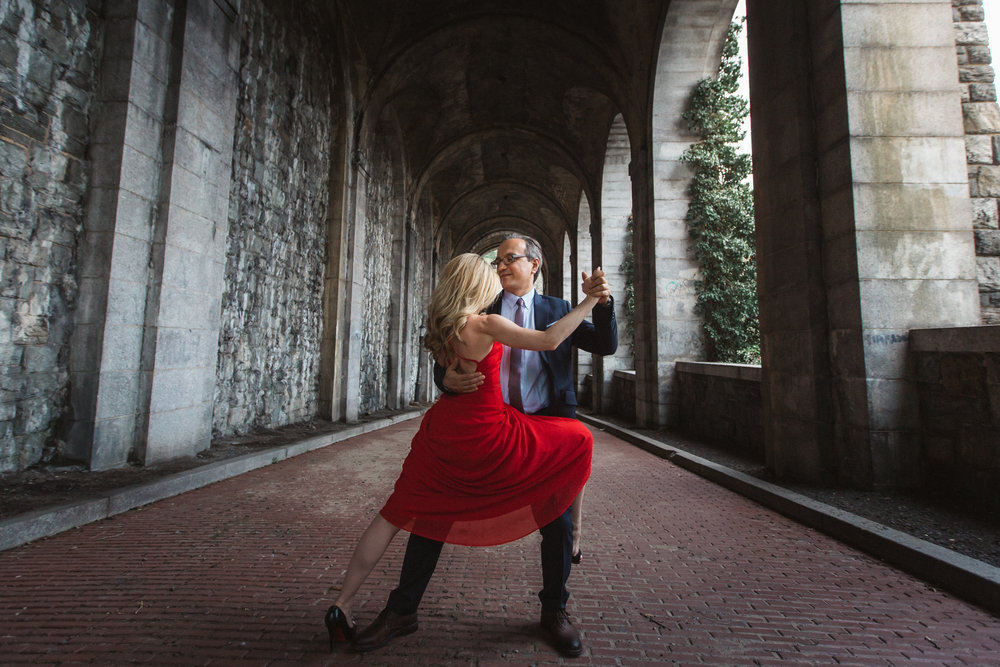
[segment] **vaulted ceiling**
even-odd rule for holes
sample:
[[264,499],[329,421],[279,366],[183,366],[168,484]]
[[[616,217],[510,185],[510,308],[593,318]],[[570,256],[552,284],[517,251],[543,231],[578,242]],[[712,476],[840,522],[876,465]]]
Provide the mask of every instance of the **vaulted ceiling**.
[[362,133],[372,131],[389,113],[400,130],[414,198],[429,195],[439,217],[439,232],[454,240],[457,250],[470,250],[493,230],[504,229],[530,233],[551,248],[558,247],[566,230],[574,231],[582,194],[598,198],[609,128],[616,115],[622,114],[630,127],[643,121],[666,0],[336,0],[355,54]]

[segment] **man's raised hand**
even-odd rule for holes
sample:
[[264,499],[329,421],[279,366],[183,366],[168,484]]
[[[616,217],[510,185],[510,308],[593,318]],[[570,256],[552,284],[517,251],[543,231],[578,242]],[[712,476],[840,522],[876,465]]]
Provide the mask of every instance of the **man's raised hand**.
[[590,276],[585,272],[581,273],[583,281],[581,288],[584,293],[589,296],[593,296],[599,299],[598,303],[603,304],[607,303],[611,295],[611,291],[609,286],[605,277],[605,273],[601,267],[597,267]]

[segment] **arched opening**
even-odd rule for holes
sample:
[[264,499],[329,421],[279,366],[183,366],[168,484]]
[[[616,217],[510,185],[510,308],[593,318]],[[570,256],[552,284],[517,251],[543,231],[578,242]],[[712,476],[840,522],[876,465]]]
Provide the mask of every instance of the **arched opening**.
[[[646,290],[655,295],[655,321],[640,334],[655,337],[655,371],[658,393],[656,422],[662,424],[676,424],[677,398],[674,394],[674,361],[697,360],[702,357],[701,322],[695,310],[698,267],[693,258],[685,219],[689,202],[687,191],[691,177],[690,169],[679,157],[695,140],[682,116],[688,105],[692,89],[699,80],[717,73],[726,34],[738,4],[737,0],[696,0],[691,2],[671,4],[665,21],[658,54],[652,106],[652,179],[654,210],[655,284]],[[651,374],[654,370],[647,368],[645,374]]]
[[576,272],[574,268],[574,262],[572,242],[568,230],[563,236],[562,271],[563,278],[561,286],[562,290],[560,296],[565,299],[573,302],[573,283],[575,278]]
[[[622,269],[626,253],[627,227],[632,211],[632,187],[629,172],[631,149],[628,131],[623,118],[619,113],[612,123],[607,140],[601,190],[601,238],[602,256],[600,260],[608,281],[620,299],[627,279]],[[602,367],[601,397],[594,403],[604,412],[615,412],[614,371],[632,370],[634,365],[625,327],[619,326],[619,344],[615,354],[602,358],[598,366]],[[619,300],[616,316],[621,314],[621,304]],[[634,418],[634,413],[621,415],[627,418]],[[593,267],[585,266],[581,270],[589,272]]]
[[[583,270],[589,270],[593,262],[593,243],[591,234],[592,224],[591,204],[586,193],[581,193],[578,210],[576,244],[576,269],[573,276],[571,291],[567,295],[573,294],[572,300],[577,303],[582,299],[581,284],[576,278]],[[576,383],[579,404],[592,407],[593,403],[592,393],[593,381],[588,382],[587,377],[593,373],[593,355],[575,348],[576,359]]]

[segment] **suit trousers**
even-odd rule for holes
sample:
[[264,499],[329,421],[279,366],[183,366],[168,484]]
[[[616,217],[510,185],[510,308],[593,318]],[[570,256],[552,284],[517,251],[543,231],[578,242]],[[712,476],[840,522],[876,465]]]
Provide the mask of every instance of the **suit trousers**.
[[[559,517],[540,529],[541,540],[542,589],[538,595],[544,610],[564,609],[569,596],[566,586],[571,571],[573,525],[572,520],[572,506]],[[442,542],[411,533],[408,541],[400,574],[399,586],[391,592],[386,606],[396,614],[411,614],[416,612],[436,567],[443,546]],[[534,414],[543,415],[551,414],[548,408]]]

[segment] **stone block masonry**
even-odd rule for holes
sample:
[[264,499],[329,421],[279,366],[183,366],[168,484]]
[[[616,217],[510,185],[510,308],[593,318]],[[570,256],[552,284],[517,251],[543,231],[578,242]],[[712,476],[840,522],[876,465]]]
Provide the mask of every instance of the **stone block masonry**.
[[963,328],[914,330],[911,334],[911,352],[917,376],[922,447],[922,468],[926,488],[980,512],[1000,512],[1000,435],[1000,328],[992,326]]
[[1000,195],[1000,108],[997,104],[995,78],[984,15],[983,0],[953,0],[953,18],[963,104],[970,193],[976,241],[976,251],[982,322],[986,324],[1000,324],[1000,231],[998,231]]
[[679,427],[684,433],[714,442],[735,453],[763,462],[765,458],[764,427],[761,392],[761,366],[683,361],[677,364],[678,391],[681,406]]
[[89,140],[88,126],[96,84],[96,61],[103,34],[94,3],[51,0],[4,0],[0,5],[0,173],[4,174],[0,183],[0,472],[23,469],[59,450],[57,426],[68,408],[68,343],[77,296],[76,249],[82,226],[84,197],[88,184],[86,157]]
[[225,275],[213,430],[217,436],[308,420],[317,415],[324,274],[326,262],[330,161],[337,105],[333,103],[335,65],[319,16],[306,16],[310,9],[298,3],[243,2],[240,20],[241,44],[236,125],[232,169]]

